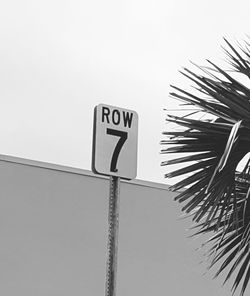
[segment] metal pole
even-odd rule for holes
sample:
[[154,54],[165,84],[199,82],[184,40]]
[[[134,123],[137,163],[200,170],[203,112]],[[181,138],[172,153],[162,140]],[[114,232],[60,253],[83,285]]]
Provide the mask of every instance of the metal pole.
[[116,286],[117,264],[118,242],[119,216],[119,204],[120,182],[120,177],[110,176],[110,185],[109,208],[109,214],[108,218],[109,226],[108,233],[107,258],[106,275],[106,279],[105,296],[116,296]]

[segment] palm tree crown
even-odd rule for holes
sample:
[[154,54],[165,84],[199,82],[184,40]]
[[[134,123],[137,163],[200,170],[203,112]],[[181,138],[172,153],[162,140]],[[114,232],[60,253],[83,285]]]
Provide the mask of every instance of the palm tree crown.
[[[215,276],[227,270],[225,282],[235,273],[235,278],[232,290],[235,291],[242,281],[240,296],[244,293],[250,277],[250,250],[249,246],[250,240],[250,161],[248,161],[240,171],[238,164],[250,151],[250,89],[234,77],[239,74],[250,79],[250,45],[246,42],[236,50],[225,38],[227,48],[225,50],[231,70],[227,71],[208,60],[209,67],[199,67],[201,74],[185,69],[181,73],[189,79],[195,86],[194,91],[188,91],[172,85],[171,97],[185,102],[185,104],[194,107],[196,111],[183,116],[168,115],[167,121],[178,125],[182,129],[162,132],[167,138],[160,143],[167,146],[160,151],[164,154],[181,153],[181,157],[162,162],[162,165],[185,164],[185,166],[164,175],[168,178],[184,175],[182,179],[170,188],[175,191],[184,188],[175,199],[184,204],[182,210],[193,217],[193,219],[197,224],[198,230],[197,234],[214,234],[207,242],[210,244],[210,254],[212,258],[211,267],[220,261],[221,264]],[[210,116],[198,118],[199,112]]]

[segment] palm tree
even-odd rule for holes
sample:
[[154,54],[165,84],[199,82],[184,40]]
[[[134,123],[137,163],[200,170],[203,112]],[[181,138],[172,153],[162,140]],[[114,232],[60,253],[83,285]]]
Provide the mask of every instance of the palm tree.
[[[174,192],[182,189],[175,199],[184,205],[182,209],[187,215],[191,215],[198,229],[197,234],[206,234],[213,235],[207,241],[210,247],[208,256],[212,257],[210,267],[221,264],[215,276],[227,272],[224,283],[235,273],[232,290],[235,291],[242,281],[240,296],[244,294],[250,277],[250,185],[250,160],[246,161],[244,167],[240,170],[238,164],[250,152],[250,89],[240,81],[246,78],[250,78],[250,44],[238,45],[237,49],[224,38],[226,45],[225,51],[230,70],[225,70],[208,60],[208,67],[198,67],[200,74],[185,68],[181,73],[193,82],[194,91],[188,91],[175,86],[171,86],[173,90],[170,94],[172,98],[184,101],[186,106],[196,109],[183,116],[168,115],[167,121],[178,125],[181,129],[162,132],[167,138],[160,143],[167,146],[160,152],[168,154],[176,153],[182,156],[162,162],[162,165],[184,164],[185,166],[166,174],[167,178],[183,176],[182,180],[170,187]],[[206,114],[209,116],[199,118],[199,114]],[[238,75],[244,77],[239,79]]]

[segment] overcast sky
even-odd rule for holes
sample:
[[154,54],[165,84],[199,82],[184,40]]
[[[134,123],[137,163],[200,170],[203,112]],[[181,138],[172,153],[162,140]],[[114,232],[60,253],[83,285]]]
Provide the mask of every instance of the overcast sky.
[[171,84],[183,85],[183,80],[178,72],[182,66],[189,66],[189,59],[199,64],[204,64],[205,59],[220,60],[223,56],[221,46],[224,36],[233,42],[244,39],[249,27],[249,1],[230,2],[225,0],[221,1],[139,0],[112,0],[102,1],[98,0],[86,1],[73,0],[69,1],[47,0],[40,1],[22,0],[2,1],[0,8],[0,34],[1,40],[0,55],[1,105],[0,128],[1,144],[0,153],[87,169],[91,168],[91,156],[93,113],[95,105],[103,103],[136,110],[139,116],[138,178],[162,183],[164,170],[160,169],[160,162],[167,159],[159,154],[160,148],[161,133],[165,128],[163,108],[170,108],[173,104],[168,96]]

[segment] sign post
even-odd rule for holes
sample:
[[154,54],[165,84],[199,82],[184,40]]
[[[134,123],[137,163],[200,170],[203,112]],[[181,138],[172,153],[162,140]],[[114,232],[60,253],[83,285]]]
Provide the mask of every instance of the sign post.
[[93,148],[92,155],[92,169],[94,173],[110,176],[109,203],[108,230],[107,259],[105,296],[116,296],[116,282],[117,268],[118,246],[119,214],[119,204],[120,182],[120,178],[129,180],[136,177],[137,165],[137,151],[138,129],[138,116],[136,112],[131,110],[125,109],[103,104],[100,104],[95,107],[94,116]]
[[108,237],[107,252],[106,277],[105,296],[116,296],[116,283],[117,267],[118,245],[119,218],[119,201],[120,181],[119,177],[110,176],[110,186],[109,207],[109,211],[108,224],[109,222]]

